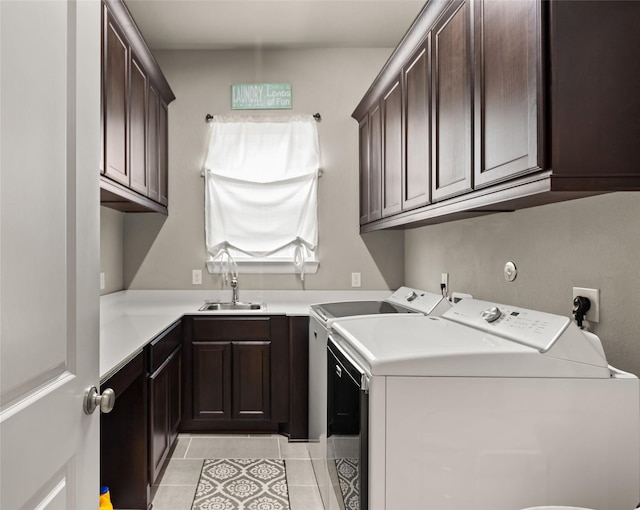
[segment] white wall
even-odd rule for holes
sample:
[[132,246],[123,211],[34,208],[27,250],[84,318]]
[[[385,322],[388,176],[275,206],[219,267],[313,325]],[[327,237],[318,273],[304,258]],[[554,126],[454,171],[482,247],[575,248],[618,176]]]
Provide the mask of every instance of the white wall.
[[[319,247],[320,267],[316,275],[306,275],[304,289],[351,289],[351,272],[361,272],[363,289],[394,289],[403,283],[403,232],[382,232],[360,237],[358,222],[358,126],[350,115],[391,53],[391,49],[308,49],[304,50],[238,51],[161,51],[156,56],[177,98],[169,107],[169,218],[156,214],[126,214],[124,220],[124,289],[166,289],[221,288],[221,276],[206,274],[204,238],[204,182],[200,173],[207,142],[208,126],[204,120],[205,114],[230,114],[230,85],[241,82],[287,82],[292,84],[294,110],[263,112],[270,114],[321,113],[322,121],[318,124],[324,172],[319,182]],[[298,275],[244,275],[240,274],[241,289],[303,289]],[[203,269],[203,285],[195,287],[191,285],[191,269]]]
[[[405,284],[433,290],[438,290],[442,271],[450,273],[450,289],[468,292],[481,299],[531,308],[568,316],[572,313],[572,286],[601,289],[600,321],[591,328],[602,340],[609,362],[617,367],[640,375],[640,223],[640,193],[616,193],[550,205],[405,231]],[[503,268],[506,261],[514,261],[519,272],[514,283],[505,282]]]

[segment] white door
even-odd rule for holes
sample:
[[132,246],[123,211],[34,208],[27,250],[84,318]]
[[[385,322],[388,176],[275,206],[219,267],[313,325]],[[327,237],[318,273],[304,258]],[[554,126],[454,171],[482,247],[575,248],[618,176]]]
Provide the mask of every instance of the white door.
[[99,412],[89,416],[83,413],[83,393],[86,386],[98,385],[99,331],[99,192],[100,122],[100,4],[98,0],[65,1],[61,0],[0,0],[0,455],[0,509],[5,510],[40,509],[90,510],[98,508],[99,474]]

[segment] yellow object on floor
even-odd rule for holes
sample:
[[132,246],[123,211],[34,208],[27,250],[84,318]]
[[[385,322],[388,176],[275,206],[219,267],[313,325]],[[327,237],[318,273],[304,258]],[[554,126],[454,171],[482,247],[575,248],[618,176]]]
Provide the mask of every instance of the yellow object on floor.
[[108,487],[101,487],[99,503],[100,503],[99,510],[113,510],[113,506],[110,499],[110,493]]

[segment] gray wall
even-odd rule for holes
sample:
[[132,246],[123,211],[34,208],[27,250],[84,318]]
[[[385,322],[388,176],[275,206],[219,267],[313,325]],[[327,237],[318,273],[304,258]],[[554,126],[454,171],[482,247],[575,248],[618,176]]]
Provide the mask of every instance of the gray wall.
[[[449,272],[451,290],[468,292],[481,299],[531,308],[568,316],[572,310],[572,286],[601,289],[600,321],[591,328],[602,340],[609,362],[618,368],[640,374],[640,207],[640,193],[615,193],[606,195],[484,217],[409,230],[405,231],[405,284],[432,290],[438,290],[442,272]],[[515,263],[519,272],[515,282],[507,283],[503,276],[503,265],[509,260]]]
[[[204,183],[200,173],[207,142],[208,128],[204,120],[205,113],[221,115],[230,114],[230,84],[240,82],[288,82],[292,84],[294,110],[265,112],[269,115],[320,112],[323,120],[318,124],[324,173],[319,182],[319,248],[320,266],[317,275],[306,275],[303,287],[297,275],[240,275],[241,287],[253,289],[351,289],[351,272],[362,272],[362,289],[397,288],[403,281],[403,232],[383,232],[360,237],[358,223],[358,128],[350,115],[389,56],[392,49],[309,49],[305,50],[258,51],[162,51],[156,56],[177,98],[169,107],[169,161],[170,177],[168,218],[155,214],[126,214],[124,221],[124,287],[131,289],[192,289],[221,288],[222,282],[219,275],[209,275],[205,270],[204,223]],[[191,269],[203,269],[203,286],[191,286]]]
[[100,272],[105,274],[105,288],[100,291],[102,295],[118,291],[123,290],[123,283],[124,265],[123,261],[124,251],[124,213],[104,207],[100,207]]

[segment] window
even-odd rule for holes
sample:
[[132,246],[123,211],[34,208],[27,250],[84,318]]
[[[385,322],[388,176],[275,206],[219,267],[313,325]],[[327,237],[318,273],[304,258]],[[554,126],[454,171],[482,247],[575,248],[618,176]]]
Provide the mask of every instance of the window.
[[264,117],[213,117],[209,148],[204,166],[205,182],[205,219],[206,245],[209,256],[207,263],[209,272],[236,272],[239,268],[244,272],[294,272],[303,274],[316,271],[318,264],[316,253],[318,241],[317,216],[317,190],[320,159],[316,121],[311,115],[282,118]]

